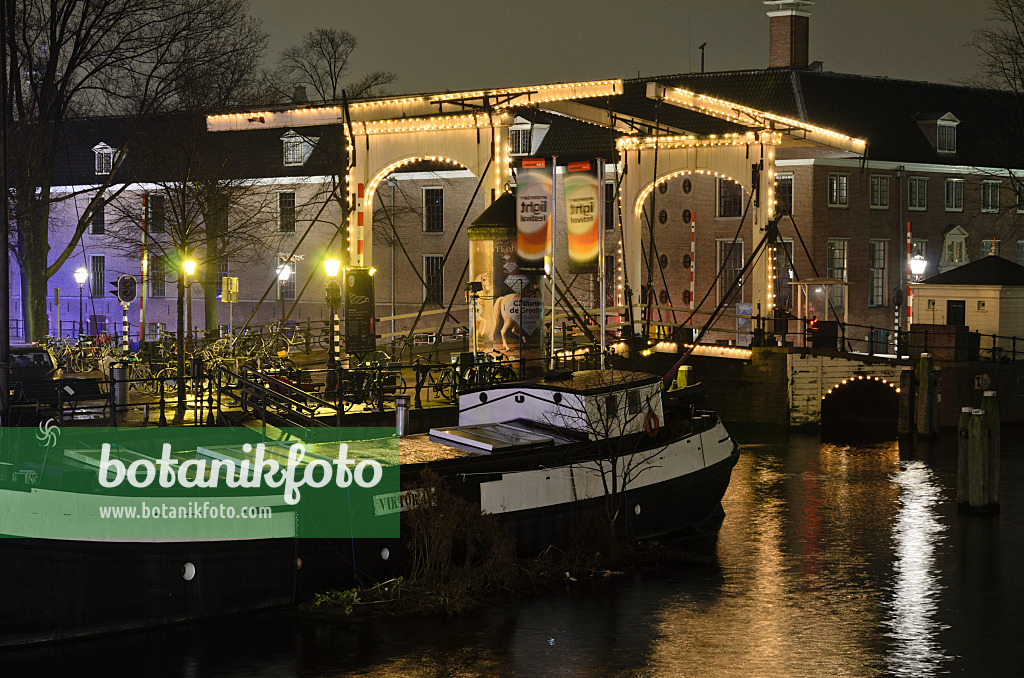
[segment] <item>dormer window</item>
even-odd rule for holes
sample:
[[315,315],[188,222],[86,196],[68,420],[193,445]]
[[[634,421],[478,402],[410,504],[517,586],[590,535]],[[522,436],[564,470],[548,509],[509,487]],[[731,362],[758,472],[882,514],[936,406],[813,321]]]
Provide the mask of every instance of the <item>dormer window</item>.
[[112,172],[113,158],[113,149],[108,145],[102,142],[91,149],[94,151],[95,165],[95,175],[108,175]]
[[298,134],[292,130],[290,130],[280,138],[283,144],[283,166],[300,166],[305,164],[319,139],[320,138],[308,137]]
[[957,127],[961,121],[949,111],[944,113],[933,113],[921,114],[917,116],[917,121],[921,129],[933,146],[938,154],[945,155],[954,155],[957,151]]
[[531,154],[532,148],[532,130],[530,126],[524,127],[513,127],[509,129],[509,137],[510,155],[515,156],[527,156]]

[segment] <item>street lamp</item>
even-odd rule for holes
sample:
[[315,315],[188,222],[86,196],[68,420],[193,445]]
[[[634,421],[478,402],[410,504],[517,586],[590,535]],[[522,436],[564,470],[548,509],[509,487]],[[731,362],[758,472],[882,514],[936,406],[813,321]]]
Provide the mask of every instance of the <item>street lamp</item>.
[[282,263],[277,270],[277,277],[279,284],[279,294],[281,301],[281,330],[284,331],[285,313],[285,286],[291,275],[291,267],[286,263]]
[[913,282],[920,282],[924,275],[927,265],[927,260],[922,255],[918,254],[913,257],[910,261],[910,268],[913,278]]
[[188,350],[191,351],[192,345],[192,314],[191,291],[191,281],[189,278],[194,275],[197,265],[195,261],[187,258],[183,263],[183,270],[185,275],[186,297],[186,333],[189,345]]
[[75,270],[74,274],[74,278],[79,288],[79,323],[78,332],[79,338],[83,333],[83,288],[85,283],[89,277],[89,271],[83,266]]
[[326,387],[327,392],[337,392],[337,356],[339,352],[336,344],[340,336],[337,311],[340,305],[341,295],[340,285],[337,280],[341,265],[340,261],[336,259],[329,259],[324,261],[325,271],[329,279],[326,285],[326,300],[331,311],[330,341],[327,364]]

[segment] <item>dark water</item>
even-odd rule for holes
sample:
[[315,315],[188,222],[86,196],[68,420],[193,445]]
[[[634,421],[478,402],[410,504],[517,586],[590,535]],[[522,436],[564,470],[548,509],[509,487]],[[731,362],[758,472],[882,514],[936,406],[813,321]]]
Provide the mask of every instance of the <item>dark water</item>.
[[339,623],[308,620],[276,612],[44,648],[0,653],[0,675],[337,676],[699,676],[753,678],[763,676],[1024,676],[1024,446],[1003,445],[1001,514],[990,517],[960,515],[955,506],[955,440],[901,452],[894,443],[859,448],[822,444],[815,438],[795,437],[783,444],[746,445],[724,502],[726,517],[714,545],[706,548],[692,564],[614,579],[575,584],[565,590],[450,618],[412,618]]

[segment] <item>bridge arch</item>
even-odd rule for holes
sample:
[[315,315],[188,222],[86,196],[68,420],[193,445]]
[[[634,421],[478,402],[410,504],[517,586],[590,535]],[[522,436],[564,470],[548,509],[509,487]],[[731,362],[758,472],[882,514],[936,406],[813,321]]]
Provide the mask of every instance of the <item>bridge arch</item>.
[[900,388],[898,384],[884,377],[868,374],[855,374],[841,380],[828,389],[822,397],[820,414],[822,439],[832,441],[861,440],[889,440],[896,439]]

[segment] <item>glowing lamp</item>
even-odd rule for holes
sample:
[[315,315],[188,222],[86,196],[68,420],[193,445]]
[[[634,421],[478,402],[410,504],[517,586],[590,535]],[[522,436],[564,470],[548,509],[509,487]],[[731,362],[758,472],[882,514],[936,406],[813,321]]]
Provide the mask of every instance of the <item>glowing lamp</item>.
[[194,274],[196,269],[197,264],[195,260],[188,259],[183,262],[183,269],[186,275],[190,276]]
[[341,265],[340,261],[336,259],[329,259],[324,261],[325,270],[328,277],[333,278],[337,277],[339,273]]
[[89,274],[88,270],[84,267],[80,267],[74,271],[74,278],[77,284],[80,286],[84,285],[87,280],[88,280]]

